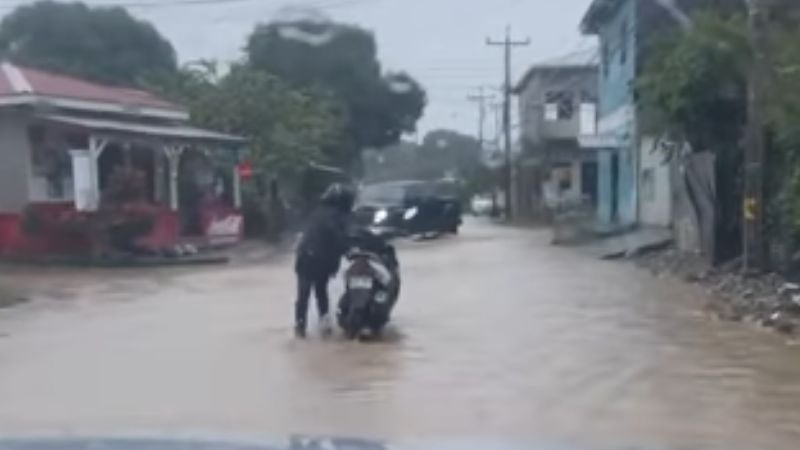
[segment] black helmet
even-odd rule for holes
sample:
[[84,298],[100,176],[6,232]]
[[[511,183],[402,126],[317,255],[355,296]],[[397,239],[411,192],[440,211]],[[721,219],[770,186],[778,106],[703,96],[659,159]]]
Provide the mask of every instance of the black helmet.
[[334,183],[328,187],[321,197],[321,203],[337,208],[344,212],[350,212],[354,206],[355,200],[355,193],[353,189],[346,185],[339,183]]

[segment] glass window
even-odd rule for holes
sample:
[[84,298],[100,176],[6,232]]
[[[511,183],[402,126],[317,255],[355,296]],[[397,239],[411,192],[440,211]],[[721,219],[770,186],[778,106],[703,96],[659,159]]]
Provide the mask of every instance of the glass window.
[[549,121],[571,120],[574,115],[574,97],[571,91],[550,91],[546,93],[545,104],[545,119]]
[[625,64],[627,61],[629,43],[628,22],[627,20],[623,20],[620,29],[620,36],[619,40],[620,48],[620,60],[621,64]]
[[47,198],[55,200],[65,198],[67,189],[66,184],[72,177],[72,170],[71,161],[68,151],[70,140],[61,134],[49,131],[43,126],[35,125],[28,128],[28,136],[31,147],[31,159],[33,176],[43,180],[45,184],[44,194]]

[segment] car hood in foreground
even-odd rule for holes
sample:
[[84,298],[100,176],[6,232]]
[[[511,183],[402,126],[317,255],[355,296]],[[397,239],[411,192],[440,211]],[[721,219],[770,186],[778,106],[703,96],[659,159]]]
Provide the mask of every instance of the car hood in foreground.
[[286,439],[271,441],[265,440],[185,439],[161,438],[23,438],[0,438],[0,450],[580,450],[574,447],[551,445],[527,445],[510,443],[501,441],[482,440],[383,442],[371,440],[338,438],[316,438],[299,436]]

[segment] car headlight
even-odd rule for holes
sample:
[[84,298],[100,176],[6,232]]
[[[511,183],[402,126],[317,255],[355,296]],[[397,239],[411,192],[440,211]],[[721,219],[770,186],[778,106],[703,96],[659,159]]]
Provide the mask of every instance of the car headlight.
[[406,210],[403,216],[405,220],[410,220],[414,218],[418,213],[418,209],[417,207],[413,207]]
[[387,210],[383,209],[375,212],[374,218],[374,222],[375,224],[379,224],[383,222],[388,219],[389,215]]

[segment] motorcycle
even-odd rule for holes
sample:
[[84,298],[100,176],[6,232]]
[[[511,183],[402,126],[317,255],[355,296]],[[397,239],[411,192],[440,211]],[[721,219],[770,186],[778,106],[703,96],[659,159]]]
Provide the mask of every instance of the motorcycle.
[[382,237],[367,230],[362,230],[347,255],[348,265],[344,272],[345,290],[340,300],[337,313],[337,320],[340,327],[349,339],[378,337],[390,319],[391,313],[399,297],[400,285],[399,265],[394,247]]

